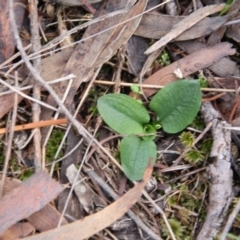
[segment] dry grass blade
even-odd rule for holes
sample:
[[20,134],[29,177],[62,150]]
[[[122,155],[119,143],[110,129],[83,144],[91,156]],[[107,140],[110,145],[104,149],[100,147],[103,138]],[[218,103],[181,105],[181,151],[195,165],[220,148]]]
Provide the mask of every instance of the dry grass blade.
[[[11,124],[9,127],[8,143],[8,147],[6,150],[6,154],[4,163],[3,174],[1,178],[0,187],[0,197],[2,197],[4,184],[5,184],[5,180],[7,175],[7,171],[11,154],[12,142],[14,134],[14,129],[16,121],[17,115],[18,97],[18,95],[16,94],[14,94],[14,107],[11,121],[8,121],[12,123]],[[17,73],[16,76],[16,80],[15,78],[16,87],[18,86],[18,82]]]

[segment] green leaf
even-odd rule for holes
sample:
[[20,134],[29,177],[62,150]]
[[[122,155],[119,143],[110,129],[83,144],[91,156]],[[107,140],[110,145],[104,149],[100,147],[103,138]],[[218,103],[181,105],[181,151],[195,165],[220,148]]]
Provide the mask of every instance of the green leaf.
[[199,81],[195,80],[188,80],[179,80],[172,83],[168,85],[161,90],[153,97],[149,106],[157,115],[159,119],[160,124],[162,125],[164,131],[168,133],[176,133],[184,129],[193,121],[197,114],[200,108],[201,104],[201,94],[200,85]]
[[140,91],[140,89],[138,85],[134,84],[132,86],[131,84],[131,88],[130,86],[132,92],[137,93],[141,92]]
[[122,163],[123,170],[126,176],[131,180],[141,180],[146,169],[148,165],[150,158],[152,159],[152,164],[154,164],[156,160],[157,151],[155,143],[151,140],[144,140],[134,135],[130,135],[130,136],[125,137],[121,140],[120,149],[121,165]]
[[143,125],[149,122],[150,117],[147,111],[144,106],[132,98],[126,95],[122,94],[107,94],[107,95],[100,97],[97,104],[98,110],[104,121],[115,131],[121,134],[140,134],[144,133]]
[[154,140],[156,136],[156,129],[154,125],[150,124],[145,124],[144,127],[144,133],[147,135],[143,135],[142,138],[142,139],[147,140]]
[[224,8],[223,9],[220,13],[219,16],[222,16],[227,13],[227,12],[230,8],[235,2],[237,0],[227,0],[227,1]]

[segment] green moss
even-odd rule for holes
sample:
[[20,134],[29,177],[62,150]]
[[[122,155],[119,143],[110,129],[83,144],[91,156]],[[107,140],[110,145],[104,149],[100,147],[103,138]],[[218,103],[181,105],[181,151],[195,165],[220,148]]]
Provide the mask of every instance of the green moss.
[[202,152],[198,150],[194,149],[192,149],[186,153],[184,157],[184,159],[188,162],[193,165],[196,165],[200,163],[204,160],[204,156]]
[[[182,223],[177,220],[178,219],[173,218],[168,220],[171,227],[176,238],[180,240],[181,239],[189,239],[186,232],[186,227],[181,224]],[[170,234],[166,226],[165,226],[162,231],[163,236],[165,237],[169,237],[170,235]]]
[[202,130],[205,128],[205,124],[203,118],[200,116],[196,116],[196,117],[190,125],[191,127],[201,131]]
[[[64,134],[63,130],[55,129],[52,131],[51,137],[50,137],[46,147],[46,161],[47,163],[52,162],[59,146],[63,138]],[[59,156],[59,158],[63,156],[63,154],[64,153],[60,152],[58,158]]]
[[201,88],[208,88],[208,84],[207,80],[204,76],[200,75],[199,78]]
[[195,136],[190,132],[182,132],[180,136],[179,137],[181,142],[185,147],[189,147],[193,146],[195,140]]
[[202,143],[200,147],[201,152],[206,153],[204,154],[210,153],[210,152],[212,148],[213,143],[213,139],[211,138],[207,138],[209,139],[205,139]]
[[27,169],[25,170],[24,170],[20,178],[20,180],[24,181],[31,177],[34,173],[34,170],[32,169]]
[[164,50],[164,52],[163,50],[160,56],[159,56],[157,60],[158,60],[159,63],[163,66],[167,66],[171,64],[170,58],[168,53]]

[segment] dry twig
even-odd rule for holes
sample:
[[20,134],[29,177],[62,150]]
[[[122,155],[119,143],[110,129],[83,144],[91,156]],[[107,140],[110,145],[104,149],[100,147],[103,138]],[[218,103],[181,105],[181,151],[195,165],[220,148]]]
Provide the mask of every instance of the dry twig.
[[204,119],[206,123],[212,122],[213,126],[212,127],[213,145],[210,156],[216,158],[213,164],[209,165],[208,170],[210,181],[209,205],[208,212],[204,224],[197,237],[197,240],[210,240],[214,239],[225,216],[233,197],[232,186],[232,174],[230,157],[231,141],[231,130],[224,128],[230,125],[223,121],[218,120],[220,119],[218,112],[212,107],[211,103],[203,103],[201,112],[202,112]]
[[[38,23],[38,10],[37,8],[38,4],[38,0],[30,0],[29,3],[29,14],[30,20],[31,36],[31,40],[33,53],[37,52],[42,49],[41,48]],[[36,172],[41,170],[41,162],[42,158],[41,149],[41,136],[40,129],[36,128],[34,132],[33,140],[34,144],[34,160],[35,170]],[[40,120],[40,114],[41,110],[39,104],[35,102],[32,106],[33,116],[33,122],[39,122]],[[41,99],[41,85],[36,81],[35,81],[33,89],[33,97],[40,101]],[[41,58],[39,57],[33,60],[33,66],[38,74],[41,72]]]
[[[3,171],[2,178],[0,182],[0,198],[2,197],[3,191],[3,187],[5,182],[8,166],[9,161],[11,156],[12,144],[13,137],[14,133],[14,129],[17,115],[18,97],[18,96],[17,92],[14,96],[14,105],[11,122],[10,129],[8,137],[8,141],[7,145],[6,154],[4,162],[4,166]],[[15,84],[17,88],[18,86],[18,82],[17,73],[15,76]]]

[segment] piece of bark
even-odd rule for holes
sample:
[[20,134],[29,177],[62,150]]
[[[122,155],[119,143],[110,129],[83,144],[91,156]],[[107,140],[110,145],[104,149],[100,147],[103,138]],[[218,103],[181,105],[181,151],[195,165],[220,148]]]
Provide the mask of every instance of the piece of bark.
[[24,182],[0,199],[0,234],[2,233],[14,224],[19,221],[28,217],[32,214],[38,211],[44,207],[48,203],[54,199],[63,189],[61,185],[52,179],[47,173],[43,171],[39,171],[39,172],[34,174],[34,175]]
[[[195,72],[205,68],[217,61],[225,56],[232,55],[236,53],[235,49],[231,49],[231,44],[224,42],[225,43],[220,43],[212,47],[207,47],[193,53],[181,59],[158,71],[145,80],[143,84],[152,84],[164,86],[178,79],[174,72],[175,70],[179,69],[183,77],[187,77]],[[144,93],[146,96],[150,96],[154,94],[158,90],[154,89],[150,89],[144,88]]]
[[231,203],[233,198],[232,181],[233,174],[232,174],[230,157],[231,153],[231,130],[225,128],[231,125],[223,121],[219,121],[220,117],[218,113],[208,101],[207,103],[203,103],[201,111],[202,114],[206,123],[212,122],[212,128],[213,144],[211,152],[209,157],[214,157],[214,163],[209,165],[207,170],[210,181],[209,203],[207,215],[204,221],[204,223],[196,239],[199,240],[211,240],[215,238],[217,233],[220,228],[222,223],[225,218],[228,209]]

